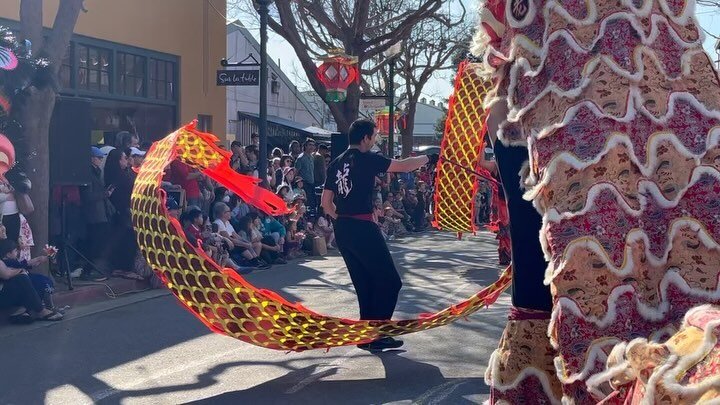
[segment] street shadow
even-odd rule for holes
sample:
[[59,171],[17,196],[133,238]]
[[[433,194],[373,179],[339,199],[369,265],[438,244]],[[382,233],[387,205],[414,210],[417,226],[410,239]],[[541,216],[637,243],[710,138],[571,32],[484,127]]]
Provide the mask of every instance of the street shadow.
[[292,371],[283,376],[244,390],[228,392],[188,404],[201,405],[257,403],[264,404],[312,403],[315,404],[368,404],[387,403],[399,401],[411,401],[418,404],[443,403],[463,404],[476,403],[465,398],[472,396],[485,396],[489,394],[489,389],[481,378],[445,378],[436,366],[412,360],[401,355],[405,351],[389,351],[378,355],[385,370],[385,378],[358,380],[332,379],[341,373],[342,366],[338,365],[323,366],[315,365]]

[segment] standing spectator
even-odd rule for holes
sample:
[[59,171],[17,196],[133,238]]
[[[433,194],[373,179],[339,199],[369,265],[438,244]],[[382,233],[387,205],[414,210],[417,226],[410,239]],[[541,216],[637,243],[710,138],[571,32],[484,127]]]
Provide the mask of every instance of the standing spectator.
[[130,150],[130,161],[131,167],[135,169],[139,169],[143,162],[146,154],[146,152],[135,147],[131,147]]
[[174,160],[170,166],[170,181],[174,184],[179,185],[185,192],[185,196],[187,205],[201,207],[203,202],[202,196],[198,182],[203,178],[202,174],[198,171],[190,167],[178,160]]
[[302,149],[299,141],[295,140],[294,140],[289,144],[289,148],[290,156],[294,159],[292,160],[296,160],[301,153]]
[[116,134],[115,139],[115,147],[119,149],[124,151],[132,147],[139,147],[139,138],[137,134],[132,134],[127,131],[121,131]]
[[20,233],[21,222],[20,217],[20,213],[16,199],[14,190],[4,178],[0,182],[0,213],[2,216],[2,225],[5,227],[8,239],[18,241]]
[[115,213],[115,209],[110,202],[108,198],[114,193],[114,187],[105,187],[100,168],[102,161],[105,156],[103,152],[96,147],[91,147],[91,172],[90,183],[81,189],[81,198],[87,226],[87,256],[94,262],[97,267],[106,271],[108,267],[107,260],[107,246],[106,239],[110,232],[110,221]]
[[255,145],[250,145],[245,148],[245,154],[248,160],[248,170],[244,174],[249,175],[255,177],[260,177],[257,171],[259,151]]
[[284,180],[285,182],[284,176],[286,168],[292,167],[293,160],[291,156],[287,155],[283,155],[281,158],[281,167],[275,171],[275,176],[276,188],[283,184]]
[[281,148],[276,147],[272,150],[271,155],[272,158],[277,158],[282,159],[284,153]]
[[327,164],[329,161],[329,152],[328,148],[326,144],[319,144],[317,151],[313,156],[314,160],[314,180],[316,185],[324,184],[326,175],[327,166],[326,162],[326,158],[328,158]]
[[249,169],[249,163],[246,155],[245,154],[245,150],[240,142],[234,140],[231,144],[232,155],[230,159],[230,165],[232,169],[239,173],[246,173]]
[[316,207],[315,184],[316,184],[314,175],[315,171],[314,156],[316,145],[315,141],[311,138],[307,138],[303,145],[303,153],[295,160],[295,167],[297,171],[297,175],[302,178],[308,205],[313,211]]
[[135,241],[135,235],[131,220],[130,203],[134,180],[134,176],[130,173],[128,158],[124,151],[115,148],[107,157],[104,173],[105,185],[112,187],[113,193],[108,197],[115,209],[114,218],[110,218],[111,233],[105,236],[108,241],[108,246],[112,247],[113,254],[111,261],[115,268],[111,275],[123,278],[141,280],[141,276],[127,269],[134,269],[134,260],[137,250],[137,245]]
[[278,182],[278,172],[282,173],[281,172],[281,159],[276,157],[271,160],[269,169],[269,173],[273,173],[273,175],[269,177],[269,182],[271,189],[275,189],[279,185],[281,184],[281,176],[280,178],[280,182]]
[[260,139],[259,134],[255,133],[252,133],[251,136],[251,145],[258,149],[259,151]]

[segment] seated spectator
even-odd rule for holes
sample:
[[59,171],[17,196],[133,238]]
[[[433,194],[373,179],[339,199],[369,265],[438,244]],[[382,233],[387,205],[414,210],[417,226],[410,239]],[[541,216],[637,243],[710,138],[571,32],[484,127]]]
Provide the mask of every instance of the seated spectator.
[[44,307],[52,311],[56,311],[52,296],[54,292],[54,283],[51,278],[41,274],[31,272],[32,268],[48,261],[48,256],[41,256],[29,259],[29,260],[21,258],[19,246],[15,241],[8,239],[2,239],[0,242],[0,256],[3,263],[10,269],[22,269],[26,270],[34,288],[43,303]]
[[315,227],[318,232],[325,239],[326,245],[328,249],[335,249],[335,238],[334,229],[331,218],[325,214],[323,209],[321,206],[318,210],[318,216]]
[[385,217],[388,224],[386,231],[389,237],[397,237],[405,235],[407,233],[407,229],[404,224],[405,215],[397,211],[393,206],[392,202],[395,198],[395,195],[392,193],[388,193],[388,200],[384,203]]
[[305,237],[304,233],[298,231],[297,224],[297,220],[289,220],[288,224],[286,228],[286,234],[287,234],[285,243],[286,255],[288,259],[292,259],[301,258],[307,256],[302,250],[302,247]]
[[293,198],[300,196],[307,201],[308,197],[304,188],[304,182],[302,178],[300,177],[295,177],[293,184],[292,193],[293,191]]
[[214,222],[218,228],[218,233],[229,240],[230,244],[229,246],[230,256],[235,262],[241,265],[245,265],[258,268],[268,268],[267,264],[261,262],[252,244],[249,240],[243,239],[235,230],[230,221],[232,213],[229,207],[224,203],[220,202],[215,205],[214,210],[215,217],[217,218]]
[[228,203],[230,200],[228,189],[224,187],[216,187],[214,190],[214,198],[210,205],[208,216],[209,216],[211,222],[214,222],[216,220],[215,215],[215,206],[219,203]]
[[[0,263],[0,308],[10,308],[19,307],[10,315],[9,322],[16,324],[25,324],[32,323],[35,319],[46,321],[58,321],[63,319],[63,314],[47,308],[48,305],[52,305],[52,301],[43,303],[43,299],[39,295],[31,277],[26,268],[11,267],[7,266],[3,259]],[[9,239],[5,239],[0,242],[0,255],[12,263],[17,260],[18,251],[16,242]],[[43,290],[47,287],[43,285]]]
[[404,188],[401,187],[398,192],[394,194],[394,199],[388,199],[394,211],[402,216],[401,220],[407,231],[412,232],[413,230],[412,222],[410,217],[406,211],[403,201],[406,194]]
[[290,204],[292,201],[293,194],[292,193],[289,186],[286,184],[282,184],[278,187],[277,194],[278,196],[283,199],[286,203]]
[[229,199],[229,206],[232,210],[233,218],[239,219],[249,214],[250,212],[250,206],[244,201],[236,195],[232,194]]
[[275,244],[279,246],[281,254],[286,254],[284,247],[286,234],[286,230],[285,226],[276,219],[277,218],[260,213],[261,225],[259,228],[262,233],[264,238],[272,238]]
[[282,246],[277,243],[274,237],[270,236],[264,235],[264,226],[258,213],[250,213],[247,217],[250,221],[250,227],[254,243],[260,242],[261,251],[260,256],[266,262],[272,264],[285,264],[286,262],[282,257]]
[[285,184],[292,185],[294,181],[296,176],[296,172],[295,168],[289,167],[283,169],[283,183]]

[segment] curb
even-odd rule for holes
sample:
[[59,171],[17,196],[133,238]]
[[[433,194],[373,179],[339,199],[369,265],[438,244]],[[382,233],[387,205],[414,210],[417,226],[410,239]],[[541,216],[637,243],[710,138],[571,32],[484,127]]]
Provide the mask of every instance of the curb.
[[124,296],[119,296],[116,298],[108,299],[73,308],[66,312],[63,320],[58,322],[37,322],[27,325],[11,325],[6,323],[0,324],[0,339],[9,337],[43,328],[49,328],[57,326],[67,325],[67,322],[103,312],[112,310],[137,303],[159,298],[167,296],[171,294],[169,290],[163,288],[134,293]]

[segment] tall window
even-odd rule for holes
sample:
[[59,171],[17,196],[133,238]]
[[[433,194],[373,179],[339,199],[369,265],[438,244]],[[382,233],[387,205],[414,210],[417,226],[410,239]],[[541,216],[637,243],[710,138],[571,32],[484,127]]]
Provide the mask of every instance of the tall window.
[[60,84],[61,87],[67,89],[71,88],[72,61],[71,56],[72,48],[72,44],[69,44],[67,48],[66,52],[63,58],[59,74]]
[[111,52],[106,49],[78,44],[76,53],[77,65],[77,87],[80,89],[108,93],[110,92],[110,66]]
[[128,96],[144,97],[145,80],[146,76],[145,69],[146,58],[141,56],[120,52],[117,53],[118,60],[117,93]]
[[151,58],[149,64],[149,80],[148,97],[153,99],[166,100],[170,101],[175,99],[175,63],[167,61]]

